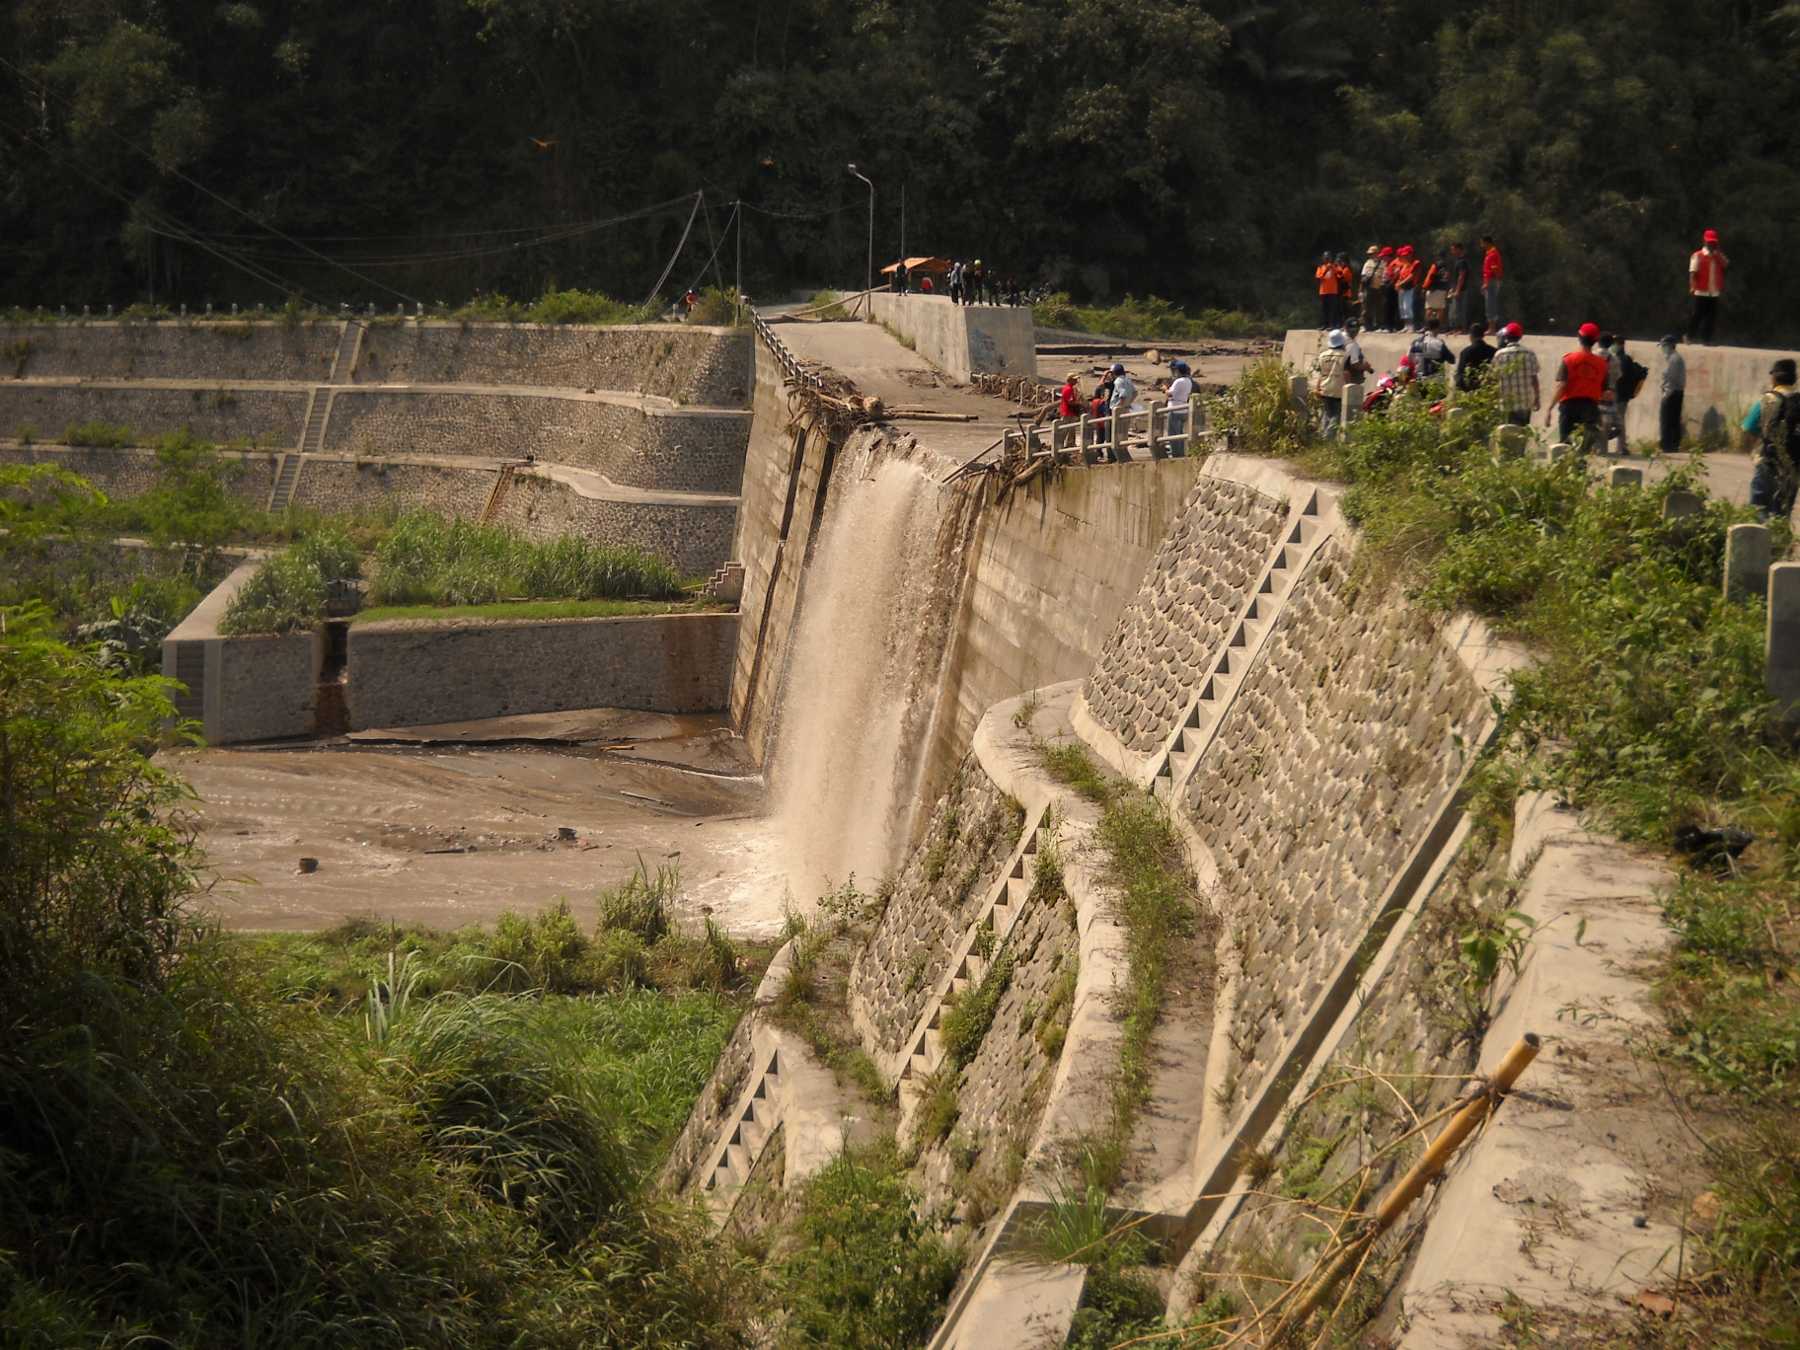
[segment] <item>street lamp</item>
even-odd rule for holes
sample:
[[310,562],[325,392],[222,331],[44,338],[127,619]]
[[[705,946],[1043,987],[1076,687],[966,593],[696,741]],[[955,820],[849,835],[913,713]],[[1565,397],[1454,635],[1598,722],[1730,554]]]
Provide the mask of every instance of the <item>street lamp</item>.
[[873,292],[873,245],[875,192],[873,182],[860,172],[853,162],[847,166],[849,173],[864,182],[869,188],[868,258],[866,276],[866,294]]

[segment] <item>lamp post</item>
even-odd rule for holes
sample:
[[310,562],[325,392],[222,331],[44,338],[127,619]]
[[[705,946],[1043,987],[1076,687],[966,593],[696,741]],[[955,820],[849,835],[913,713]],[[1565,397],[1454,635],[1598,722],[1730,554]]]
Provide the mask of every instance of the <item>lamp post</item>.
[[873,248],[875,192],[873,182],[860,172],[855,164],[851,163],[847,167],[850,174],[864,182],[869,189],[868,259],[867,263],[865,297],[873,291]]

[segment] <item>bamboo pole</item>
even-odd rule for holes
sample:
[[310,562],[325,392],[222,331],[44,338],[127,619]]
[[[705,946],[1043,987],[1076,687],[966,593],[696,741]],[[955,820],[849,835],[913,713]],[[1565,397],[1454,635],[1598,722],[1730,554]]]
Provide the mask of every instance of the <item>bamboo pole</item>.
[[1279,1345],[1285,1336],[1302,1326],[1370,1245],[1390,1228],[1442,1170],[1463,1142],[1486,1120],[1491,1111],[1540,1051],[1540,1037],[1527,1032],[1511,1049],[1492,1073],[1486,1090],[1463,1106],[1415,1164],[1377,1206],[1371,1226],[1358,1238],[1344,1246],[1300,1300],[1285,1314],[1265,1343]]

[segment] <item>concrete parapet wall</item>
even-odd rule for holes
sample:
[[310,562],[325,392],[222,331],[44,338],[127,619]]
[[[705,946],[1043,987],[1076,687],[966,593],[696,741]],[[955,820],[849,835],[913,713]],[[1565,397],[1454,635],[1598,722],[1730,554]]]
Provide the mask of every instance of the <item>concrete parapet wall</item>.
[[713,407],[743,407],[748,401],[752,381],[749,331],[673,325],[614,326],[473,324],[428,322],[424,324],[371,324],[364,333],[354,378],[357,382],[486,384],[628,391]]
[[315,729],[318,678],[324,662],[323,630],[279,636],[223,637],[217,629],[230,601],[261,565],[258,559],[242,563],[171,632],[162,645],[164,676],[189,681],[199,676],[198,718],[207,742],[218,745],[311,735]]
[[518,714],[606,706],[675,713],[718,712],[726,703],[737,624],[736,614],[679,615],[545,621],[401,621],[352,625],[348,639],[348,703],[352,730],[465,721]]
[[322,382],[329,377],[343,325],[335,320],[294,324],[240,320],[188,320],[161,322],[100,321],[76,323],[0,324],[0,349],[22,353],[0,369],[0,376],[109,378],[146,380],[189,379],[227,382],[250,381]]
[[529,395],[460,391],[340,389],[333,392],[324,449],[370,456],[385,453],[479,456],[485,458],[534,458],[593,470],[624,486],[666,491],[737,493],[741,480],[750,418],[741,412],[680,412],[579,396]]
[[1036,375],[1035,326],[1030,308],[987,305],[954,305],[945,297],[877,292],[869,296],[873,316],[934,365],[959,380],[967,381],[976,373]]
[[306,392],[266,389],[135,386],[92,383],[45,383],[0,381],[0,435],[17,436],[21,427],[34,427],[38,438],[60,438],[68,426],[89,422],[104,422],[127,427],[142,445],[162,435],[188,430],[201,439],[219,442],[242,439],[280,447],[292,447],[298,443],[306,408]]
[[[1679,347],[1687,366],[1684,412],[1686,434],[1736,446],[1742,418],[1759,395],[1769,387],[1768,371],[1773,361],[1794,352],[1752,348],[1684,345]],[[1654,339],[1628,342],[1627,351],[1649,371],[1638,395],[1627,404],[1626,431],[1632,441],[1659,438],[1660,378],[1666,360]],[[1555,372],[1564,354],[1577,348],[1573,335],[1537,335],[1528,333],[1522,343],[1539,356],[1545,408],[1553,396]],[[1393,370],[1412,342],[1413,334],[1364,333],[1358,336],[1368,361],[1380,371]],[[1300,371],[1307,370],[1324,337],[1315,330],[1289,330],[1284,341],[1282,358]],[[1453,350],[1460,351],[1468,339],[1453,337],[1448,340]],[[1538,411],[1533,426],[1542,431],[1543,410]]]

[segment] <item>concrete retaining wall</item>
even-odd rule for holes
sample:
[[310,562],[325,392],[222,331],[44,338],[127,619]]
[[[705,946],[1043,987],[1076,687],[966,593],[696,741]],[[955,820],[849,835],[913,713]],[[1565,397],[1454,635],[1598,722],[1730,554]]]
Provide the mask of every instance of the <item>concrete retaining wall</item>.
[[[1773,361],[1794,352],[1738,347],[1708,347],[1681,345],[1687,368],[1684,416],[1687,436],[1728,439],[1735,449],[1741,420],[1755,399],[1769,387],[1768,371]],[[1628,404],[1626,430],[1632,441],[1659,437],[1660,377],[1665,360],[1654,339],[1628,342],[1628,352],[1650,371],[1638,396]],[[1573,335],[1528,335],[1523,344],[1539,355],[1545,407],[1553,396],[1554,375],[1563,355],[1577,346]],[[1364,333],[1359,338],[1368,360],[1380,371],[1393,370],[1413,339],[1411,334]],[[1304,372],[1322,343],[1323,335],[1313,330],[1289,330],[1284,341],[1282,359]],[[1460,352],[1467,339],[1450,338],[1452,349]],[[1542,410],[1534,420],[1534,426],[1542,429]]]
[[333,392],[324,449],[370,456],[389,453],[536,459],[594,470],[621,485],[654,490],[723,493],[738,492],[749,429],[749,416],[736,412],[675,412],[580,396],[346,389]]
[[1035,328],[1030,308],[987,305],[954,305],[945,297],[877,292],[869,297],[874,316],[939,369],[964,382],[976,373],[1036,374]]
[[518,470],[492,522],[516,529],[538,540],[572,533],[614,544],[627,545],[664,558],[685,578],[705,576],[729,560],[737,516],[737,504],[729,498],[697,498],[690,502],[620,500],[586,495],[572,484],[556,479],[554,469]]
[[675,713],[712,712],[725,708],[737,625],[736,614],[692,614],[602,619],[430,623],[406,621],[352,625],[348,639],[348,699],[351,729],[457,722],[516,714],[607,706]]
[[423,509],[448,518],[479,518],[497,478],[497,468],[472,466],[464,468],[433,464],[381,460],[365,461],[339,456],[311,454],[305,456],[294,489],[293,504],[327,513],[352,513],[390,504],[398,510]]
[[[143,449],[105,449],[48,445],[21,446],[0,444],[0,463],[51,464],[80,475],[110,497],[124,499],[142,495],[155,487],[162,474],[154,451]],[[267,502],[279,460],[276,454],[249,452],[220,452],[226,486],[234,495],[261,508]]]
[[0,381],[0,434],[18,436],[21,428],[33,428],[37,439],[62,439],[65,428],[79,423],[104,422],[129,428],[138,444],[148,444],[162,435],[188,430],[201,439],[220,443],[240,439],[271,446],[294,447],[299,439],[308,396],[303,391],[231,388],[168,388],[80,383],[28,383]]
[[609,326],[432,323],[374,324],[365,330],[354,377],[358,382],[482,384],[632,391],[705,406],[740,407],[748,402],[751,378],[750,331],[673,325]]
[[163,645],[163,674],[189,684],[188,700],[208,742],[217,745],[311,735],[316,727],[316,687],[324,658],[323,631],[277,636],[221,637],[217,627],[230,600],[260,566],[259,560],[241,564],[168,636]]
[[324,382],[329,376],[343,325],[337,321],[299,323],[194,320],[155,323],[112,321],[76,323],[0,324],[0,349],[23,354],[0,366],[0,378],[19,374],[29,378],[74,377],[152,380],[265,381]]

